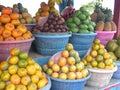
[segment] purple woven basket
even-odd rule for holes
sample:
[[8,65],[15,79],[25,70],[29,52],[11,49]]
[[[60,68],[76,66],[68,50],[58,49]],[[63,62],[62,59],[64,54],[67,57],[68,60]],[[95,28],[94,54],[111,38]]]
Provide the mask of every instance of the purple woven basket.
[[0,61],[6,60],[8,58],[10,50],[15,47],[20,49],[22,51],[29,52],[31,45],[34,39],[35,38],[32,38],[27,40],[13,41],[0,41]]

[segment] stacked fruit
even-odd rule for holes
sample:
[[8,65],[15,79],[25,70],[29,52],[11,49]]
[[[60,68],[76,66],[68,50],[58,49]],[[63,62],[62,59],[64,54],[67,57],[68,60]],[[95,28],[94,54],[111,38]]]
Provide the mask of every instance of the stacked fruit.
[[35,33],[40,32],[54,32],[52,33],[57,32],[68,32],[68,29],[66,25],[65,26],[65,22],[63,18],[58,16],[54,13],[51,13],[48,18],[46,22],[43,24],[43,21],[42,24],[44,25],[38,24],[36,25],[33,31],[33,32],[37,32]]
[[36,19],[32,17],[30,13],[29,14],[27,9],[26,7],[25,9],[21,3],[16,3],[18,4],[14,4],[12,9],[13,13],[19,13],[19,19],[22,24],[29,24],[36,23]]
[[29,55],[25,52],[19,52],[21,51],[17,48],[13,48],[10,52],[10,56],[11,55],[8,60],[9,61],[2,61],[0,64],[0,90],[37,90],[44,87],[48,82],[48,80],[45,74],[45,73],[42,72],[42,70],[41,66],[38,65],[40,64],[35,63],[33,59],[30,57],[27,56]]
[[117,30],[117,27],[115,23],[112,19],[113,19],[112,10],[107,8],[103,8],[100,2],[98,1],[95,6],[95,10],[94,11],[91,15],[91,20],[95,22],[96,24],[95,30],[98,31],[113,31]]
[[81,9],[75,11],[75,12],[71,18],[67,19],[66,23],[69,29],[74,33],[84,33],[85,34],[94,33],[94,31],[95,23],[91,21],[90,15],[89,14],[87,10],[83,7],[79,8]]
[[85,57],[82,61],[87,67],[92,68],[107,69],[113,69],[111,68],[115,67],[115,62],[114,64],[113,60],[110,55],[104,47],[100,42],[100,41],[101,40],[95,39],[90,51],[86,57],[85,55]]
[[12,13],[12,9],[8,7],[7,8],[3,8],[1,13],[2,13],[0,17],[0,41],[10,41],[19,40],[23,40],[32,38],[32,35],[30,31],[28,30],[27,29],[25,26],[20,23],[19,18],[19,14],[17,13]]
[[51,13],[56,13],[56,15],[59,15],[58,11],[55,9],[55,2],[53,2],[49,1],[47,5],[45,2],[43,2],[40,4],[41,8],[40,7],[36,13],[36,17],[35,15],[37,21],[42,17],[50,16],[48,15]]
[[110,52],[109,53],[113,59],[114,60],[119,60],[120,62],[120,35],[116,38],[118,39],[109,40],[106,45],[106,49]]
[[80,58],[78,52],[74,50],[72,44],[68,43],[66,46],[66,50],[61,51],[60,55],[58,56],[54,56],[59,59],[55,60],[55,57],[54,60],[50,59],[47,64],[43,65],[43,70],[49,75],[54,78],[56,78],[64,80],[72,80],[79,79],[87,77],[88,73],[88,70],[84,68],[84,65],[81,61],[80,63]]

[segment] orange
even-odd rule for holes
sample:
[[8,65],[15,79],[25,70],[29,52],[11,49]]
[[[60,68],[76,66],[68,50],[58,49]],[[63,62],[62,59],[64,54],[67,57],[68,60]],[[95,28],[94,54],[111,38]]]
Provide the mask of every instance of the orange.
[[74,72],[70,72],[67,74],[67,78],[70,80],[74,80],[76,77],[75,73]]
[[10,54],[14,56],[14,55],[18,55],[20,53],[20,49],[18,48],[13,48],[10,50]]
[[76,79],[81,79],[82,77],[82,73],[80,72],[76,72]]
[[26,86],[30,83],[31,79],[30,80],[30,76],[23,76],[21,79],[21,84],[25,85]]
[[103,55],[105,51],[104,49],[100,49],[97,51],[99,55]]
[[81,72],[82,74],[82,78],[83,78],[87,77],[88,73],[88,70],[87,69],[83,69]]
[[31,81],[34,83],[38,83],[39,79],[39,76],[37,75],[32,75],[31,77]]
[[28,29],[27,33],[32,37],[32,34]]
[[2,73],[2,70],[0,70],[0,77]]
[[100,49],[104,49],[104,45],[100,44],[99,47]]
[[16,26],[21,24],[19,19],[15,19],[17,20],[11,20],[11,23]]
[[53,66],[52,64],[52,70],[55,72],[59,72],[60,70],[60,66],[58,64],[54,64]]
[[30,39],[32,37],[28,34],[30,33],[25,33],[22,35],[25,40],[28,39]]
[[97,51],[96,50],[92,50],[91,49],[90,54],[92,57],[96,57],[97,55]]
[[75,64],[75,58],[73,57],[68,57],[67,62],[67,63],[71,65]]
[[69,70],[68,66],[62,66],[61,68],[61,72],[66,73],[70,72],[69,71]]
[[66,58],[62,57],[61,56],[58,60],[58,64],[59,66],[63,66],[66,65],[67,61]]
[[6,41],[15,41],[14,37],[11,36],[4,39]]
[[30,64],[34,64],[35,62],[32,58],[28,57],[27,59],[27,63]]
[[36,67],[35,69],[34,65],[28,65],[26,68],[28,74],[32,75],[36,73]]
[[6,89],[4,90],[16,90],[16,86],[14,84],[10,83],[11,84],[6,85]]
[[29,85],[28,83],[27,90],[37,90],[37,85],[34,83],[30,83]]
[[98,64],[98,68],[103,69],[105,68],[105,63],[103,62],[99,62]]
[[21,77],[22,77],[26,75],[27,75],[27,70],[24,68],[18,68],[17,74]]
[[13,74],[10,78],[11,83],[16,84],[20,84],[20,82],[21,78],[16,74]]
[[6,61],[2,61],[0,64],[0,69],[3,70],[7,70],[8,69],[9,63]]
[[11,19],[9,15],[3,14],[5,15],[1,15],[0,20],[2,23],[9,23]]
[[62,57],[67,58],[69,57],[69,53],[68,50],[65,50],[61,52],[62,56]]
[[92,47],[93,50],[98,50],[99,49],[99,45],[97,44],[93,44]]
[[46,81],[43,79],[42,81],[42,79],[38,81],[37,86],[38,88],[42,88],[46,85]]
[[19,84],[16,88],[16,90],[27,90],[26,86],[25,86],[21,84]]
[[3,38],[6,38],[11,36],[11,31],[7,30],[4,30],[2,33]]
[[104,61],[105,65],[109,65],[108,66],[112,64],[113,60],[111,59],[107,59]]
[[98,62],[103,61],[103,56],[101,55],[97,55],[96,59]]
[[17,56],[11,56],[8,60],[9,63],[14,65],[18,63],[19,59]]
[[27,32],[27,30],[26,26],[25,26],[22,24],[21,24],[17,26],[17,30],[18,28],[23,34]]
[[15,26],[11,23],[6,23],[5,25],[5,29],[12,31],[14,28],[15,30]]
[[22,36],[22,32],[18,29],[14,29],[13,31],[12,29],[12,36],[16,38],[17,37],[18,37]]
[[41,79],[43,76],[41,75],[43,75],[41,71],[39,70],[37,70],[35,74],[36,75]]
[[49,68],[50,66],[51,68],[54,63],[54,61],[53,60],[49,60],[47,64],[48,64]]
[[41,66],[37,63],[35,63],[33,64],[36,69],[37,70],[43,71],[42,70]]
[[8,68],[8,72],[11,74],[13,74],[17,73],[18,68],[17,65],[10,65]]
[[82,60],[82,61],[84,64],[85,66],[87,64],[87,60],[85,59]]
[[93,43],[98,44],[100,44],[100,40],[98,39],[94,39]]
[[57,72],[53,72],[51,76],[54,78],[58,78],[59,74]]
[[27,65],[28,64],[26,60],[22,59],[18,61],[18,66],[21,68],[25,68]]
[[105,59],[109,59],[110,58],[110,54],[106,52],[103,54],[103,58]]
[[0,34],[0,41],[3,41],[3,38]]
[[64,80],[68,79],[67,78],[67,74],[63,73],[60,73],[58,78]]
[[75,72],[76,70],[76,66],[74,65],[70,65],[69,68],[70,73],[71,72]]
[[96,67],[98,63],[97,62],[96,60],[92,60],[91,63],[92,66],[95,67]]
[[21,36],[17,37],[16,36],[16,40],[23,40],[25,39]]
[[1,35],[4,29],[4,27],[0,25],[0,35]]
[[79,71],[83,70],[84,69],[84,65],[81,63],[77,63],[76,66],[76,70]]
[[91,62],[92,60],[92,56],[91,55],[87,55],[85,58],[87,62]]
[[14,19],[15,20],[19,18],[19,14],[17,13],[11,13],[10,15],[11,19]]
[[48,68],[48,65],[46,64],[45,63],[42,67],[44,72],[46,72]]
[[46,73],[49,75],[51,75],[53,72],[54,71],[50,68],[49,67]]

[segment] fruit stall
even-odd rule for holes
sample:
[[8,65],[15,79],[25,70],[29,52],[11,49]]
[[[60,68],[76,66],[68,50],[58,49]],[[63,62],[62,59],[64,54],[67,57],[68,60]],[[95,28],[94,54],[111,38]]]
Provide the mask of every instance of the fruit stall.
[[[0,90],[120,90],[120,29],[120,18],[120,0],[115,0],[114,9],[114,15],[110,8],[103,6],[103,0],[97,0],[81,6],[77,10],[74,6],[75,0],[49,0],[46,2],[41,2],[34,16],[30,14],[29,9],[25,7],[23,3],[15,3],[11,6],[7,6],[0,4],[0,65]],[[58,8],[55,8],[57,4]]]

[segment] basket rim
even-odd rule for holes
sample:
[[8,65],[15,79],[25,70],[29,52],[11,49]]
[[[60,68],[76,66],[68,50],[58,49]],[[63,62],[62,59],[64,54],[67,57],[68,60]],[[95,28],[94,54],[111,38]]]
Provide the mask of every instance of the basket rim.
[[99,69],[91,68],[87,68],[90,72],[101,73],[112,73],[116,71],[117,71],[118,67],[116,66],[112,69]]
[[84,36],[87,36],[85,35],[90,36],[94,36],[98,34],[95,32],[93,33],[86,34],[76,33],[72,33],[72,35]]
[[0,41],[0,44],[11,43],[22,43],[32,41],[36,39],[33,37],[30,39],[25,40],[13,41]]
[[115,33],[117,32],[115,31],[94,31],[97,33],[102,33],[100,34],[105,33],[112,33],[110,34]]
[[88,75],[88,76],[84,78],[73,80],[64,80],[56,78],[54,78],[50,76],[49,76],[51,79],[52,80],[60,82],[71,82],[69,83],[77,82],[81,82],[89,79],[91,75],[90,71]]
[[31,24],[24,24],[22,25],[29,26],[35,26],[37,24],[35,23]]
[[48,33],[44,34],[46,33],[37,34],[33,33],[34,37],[47,38],[60,38],[71,37],[71,33],[67,32],[69,33]]

